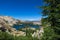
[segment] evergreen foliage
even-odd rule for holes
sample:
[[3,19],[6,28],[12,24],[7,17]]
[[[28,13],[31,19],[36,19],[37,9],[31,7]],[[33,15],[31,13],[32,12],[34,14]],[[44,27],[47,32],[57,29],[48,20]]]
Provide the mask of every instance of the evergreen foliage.
[[[44,34],[43,34],[45,37],[44,37],[45,39],[42,40],[60,40],[60,0],[44,0],[45,5],[42,7],[43,8],[43,17],[45,17],[45,18],[42,18],[42,24],[44,26],[45,25],[47,27],[48,24],[48,27],[50,26],[50,29],[49,28],[46,28],[44,29],[45,32],[44,32]],[[55,33],[53,35],[55,35],[55,37],[54,38],[48,35],[52,35],[53,32]],[[47,32],[51,30],[51,32]],[[51,39],[48,39],[50,37]],[[53,30],[51,30],[52,28]],[[46,39],[46,37],[48,38]],[[52,31],[54,31],[52,32]],[[45,29],[46,29],[46,30]],[[48,30],[47,29],[48,29]],[[47,34],[48,33],[48,34]],[[51,33],[51,34],[50,33]],[[46,36],[45,35],[46,35]],[[55,38],[55,39],[54,39]]]

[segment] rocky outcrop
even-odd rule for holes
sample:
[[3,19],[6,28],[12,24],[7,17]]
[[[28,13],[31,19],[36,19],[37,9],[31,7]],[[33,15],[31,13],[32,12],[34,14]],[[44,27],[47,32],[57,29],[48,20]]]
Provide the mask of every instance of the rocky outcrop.
[[17,20],[11,17],[7,16],[0,16],[0,30],[4,32],[6,32],[12,35],[17,36],[25,36],[25,32],[19,31],[12,27],[12,26],[18,22]]
[[32,37],[36,37],[40,39],[40,37],[44,36],[42,35],[44,32],[43,27],[41,27],[40,30],[38,30],[32,34]]
[[9,16],[0,16],[0,20],[3,22],[8,23],[11,27],[14,23],[15,25],[17,21],[18,22],[17,20]]

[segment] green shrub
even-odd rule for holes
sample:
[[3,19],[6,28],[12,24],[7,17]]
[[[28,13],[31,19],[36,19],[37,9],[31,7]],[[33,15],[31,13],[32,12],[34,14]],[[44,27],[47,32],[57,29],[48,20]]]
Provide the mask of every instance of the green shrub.
[[39,40],[37,38],[33,38],[30,36],[21,36],[19,37],[11,35],[5,32],[0,32],[0,40]]
[[11,35],[5,32],[0,32],[0,40],[14,40],[14,37]]
[[20,37],[16,37],[15,40],[39,40],[36,38],[34,38],[26,36],[22,36]]
[[55,35],[54,30],[49,27],[45,27],[44,30],[43,37],[42,35],[41,40],[55,40]]

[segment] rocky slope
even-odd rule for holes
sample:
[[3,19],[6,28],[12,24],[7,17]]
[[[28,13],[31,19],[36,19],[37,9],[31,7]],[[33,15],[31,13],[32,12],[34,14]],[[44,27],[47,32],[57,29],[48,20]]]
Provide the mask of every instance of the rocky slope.
[[6,32],[12,35],[17,36],[25,36],[25,32],[19,31],[18,32],[15,28],[11,27],[19,21],[9,16],[0,16],[0,31]]

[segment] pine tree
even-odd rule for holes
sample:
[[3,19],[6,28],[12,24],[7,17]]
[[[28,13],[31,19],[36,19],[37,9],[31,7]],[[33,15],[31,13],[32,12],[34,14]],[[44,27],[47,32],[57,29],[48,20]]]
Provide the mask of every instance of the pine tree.
[[[41,8],[43,8],[43,16],[46,17],[42,19],[43,24],[44,23],[45,23],[46,26],[46,22],[48,26],[52,27],[50,28],[54,30],[55,36],[55,40],[60,40],[60,15],[59,17],[60,13],[60,0],[44,0],[45,5]],[[47,31],[49,31],[48,29]],[[47,21],[45,21],[45,20],[46,20]],[[48,24],[49,24],[50,25],[48,25]],[[43,21],[44,21],[44,22],[43,22]]]

